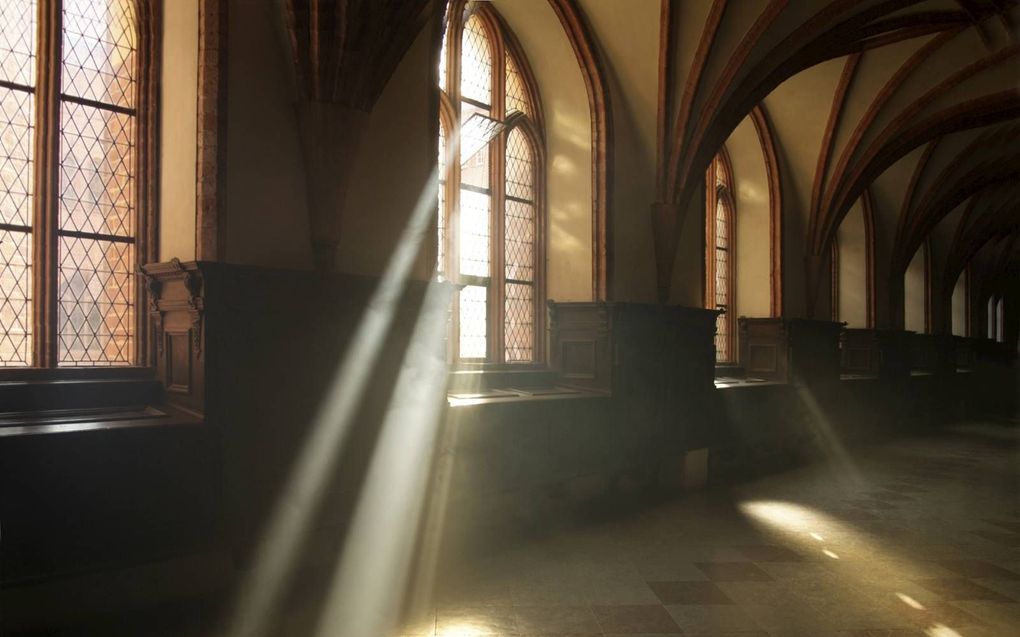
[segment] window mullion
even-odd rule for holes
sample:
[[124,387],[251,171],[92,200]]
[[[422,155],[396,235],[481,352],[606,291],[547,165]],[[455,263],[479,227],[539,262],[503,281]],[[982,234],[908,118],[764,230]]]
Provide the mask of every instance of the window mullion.
[[[492,271],[489,297],[491,306],[490,315],[490,333],[492,334],[490,350],[490,360],[499,363],[505,362],[505,226],[505,140],[506,136],[505,132],[496,136],[490,144],[490,189],[492,193],[490,219],[490,243]],[[503,122],[506,118],[505,107],[505,56],[504,45],[501,37],[493,37],[492,42],[492,117]]]
[[33,365],[41,367],[55,367],[57,358],[57,238],[56,234],[59,196],[59,98],[61,49],[61,8],[59,0],[42,0],[38,6],[38,37],[35,123],[36,127],[35,150],[35,204],[33,212],[33,328]]

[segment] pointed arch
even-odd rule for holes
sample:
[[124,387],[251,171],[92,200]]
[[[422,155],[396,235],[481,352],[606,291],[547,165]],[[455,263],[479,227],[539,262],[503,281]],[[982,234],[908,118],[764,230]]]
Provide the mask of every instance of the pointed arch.
[[453,161],[444,190],[448,195],[440,215],[437,252],[446,257],[439,265],[441,275],[458,285],[451,317],[450,357],[459,363],[492,364],[541,363],[544,359],[543,313],[545,300],[544,264],[545,154],[540,98],[527,59],[505,21],[490,5],[469,5],[456,1],[451,3],[440,74],[440,122],[448,132],[463,126],[464,134],[477,136],[469,147],[470,136],[453,145]]
[[717,318],[715,343],[717,364],[733,363],[736,359],[736,312],[735,302],[736,260],[735,256],[736,238],[736,207],[732,189],[734,183],[732,163],[724,145],[720,150],[706,174],[706,187],[704,284],[706,308],[723,311]]
[[783,311],[783,293],[782,274],[783,252],[782,212],[783,208],[782,183],[776,143],[765,107],[763,103],[756,106],[750,113],[762,149],[768,182],[770,213],[769,234],[771,262],[770,266],[771,308],[771,317],[781,316]]
[[605,74],[605,67],[590,28],[575,0],[549,0],[550,5],[558,17],[577,58],[589,98],[592,144],[592,189],[593,299],[600,301],[611,300],[613,296],[612,272],[613,268],[613,217],[608,204],[612,200],[610,190],[613,172],[613,155],[609,150],[612,144],[612,125],[610,97]]

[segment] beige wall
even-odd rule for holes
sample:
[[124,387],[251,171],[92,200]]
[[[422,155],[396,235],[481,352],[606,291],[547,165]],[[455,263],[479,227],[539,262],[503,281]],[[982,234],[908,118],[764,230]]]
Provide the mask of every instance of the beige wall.
[[959,336],[968,336],[966,328],[967,326],[967,296],[968,292],[966,282],[966,272],[960,274],[953,289],[951,304],[951,334]]
[[164,4],[164,26],[162,59],[160,130],[160,203],[159,253],[153,256],[153,261],[166,261],[174,257],[187,261],[195,258],[197,108],[198,0],[176,0]]
[[732,187],[736,205],[735,224],[736,301],[734,311],[736,316],[767,317],[771,315],[771,261],[769,184],[764,154],[751,118],[744,118],[725,143],[734,173]]
[[[805,241],[808,225],[814,173],[833,95],[845,60],[841,58],[822,63],[804,71],[784,82],[764,100],[779,144],[778,150],[781,167],[783,193],[784,257],[784,315],[791,317],[806,316],[805,277]],[[822,275],[815,317],[830,316],[828,276]]]
[[229,7],[226,202],[226,244],[224,260],[236,263],[305,269],[311,267],[311,252],[308,227],[305,183],[294,109],[295,96],[291,78],[292,66],[280,35],[279,9],[272,0],[230,0]]
[[558,19],[546,0],[494,0],[493,4],[518,38],[531,65],[542,101],[545,124],[547,160],[547,294],[550,299],[560,301],[592,300],[592,147],[590,109],[586,90],[576,57]]
[[847,214],[837,232],[839,256],[839,270],[838,274],[839,296],[838,319],[847,323],[848,328],[867,328],[867,267],[866,248],[867,241],[862,202],[858,200]]
[[660,2],[656,0],[580,0],[579,4],[587,16],[604,57],[612,110],[614,175],[610,205],[614,223],[614,270],[615,298],[620,300],[655,301],[655,268],[649,205],[655,200],[656,144]]
[[[382,274],[417,202],[434,207],[436,200],[434,173],[437,155],[429,102],[435,89],[431,84],[429,68],[431,32],[427,27],[418,36],[388,82],[371,113],[354,168],[342,219],[340,248],[337,257],[337,268],[342,271],[371,275]],[[432,273],[423,256],[417,265],[415,276],[424,280]],[[434,242],[431,233],[424,240]]]
[[922,246],[917,251],[911,261],[904,275],[904,329],[914,331],[918,333],[925,333],[925,302],[924,251]]

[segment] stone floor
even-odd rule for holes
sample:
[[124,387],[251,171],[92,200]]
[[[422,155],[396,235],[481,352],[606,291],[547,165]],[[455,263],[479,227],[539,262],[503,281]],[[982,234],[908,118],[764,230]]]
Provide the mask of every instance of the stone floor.
[[602,515],[473,561],[439,580],[430,604],[402,629],[401,635],[455,637],[490,635],[635,635],[788,636],[975,637],[1020,635],[1020,460],[1015,427],[971,424],[936,437],[903,439],[843,456],[835,446],[833,461],[724,489],[711,490],[613,515]]

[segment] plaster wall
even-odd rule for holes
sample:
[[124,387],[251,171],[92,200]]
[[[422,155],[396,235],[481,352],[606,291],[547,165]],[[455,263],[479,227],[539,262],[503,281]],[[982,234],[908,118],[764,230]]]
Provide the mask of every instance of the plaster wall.
[[159,241],[159,253],[154,255],[154,261],[165,261],[175,257],[185,261],[194,259],[196,239],[196,197],[198,30],[199,0],[176,0],[164,4],[163,23],[160,126]]

